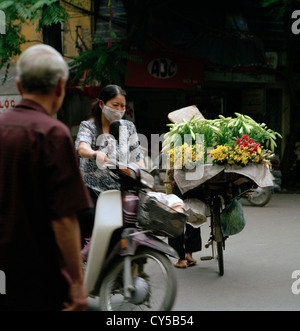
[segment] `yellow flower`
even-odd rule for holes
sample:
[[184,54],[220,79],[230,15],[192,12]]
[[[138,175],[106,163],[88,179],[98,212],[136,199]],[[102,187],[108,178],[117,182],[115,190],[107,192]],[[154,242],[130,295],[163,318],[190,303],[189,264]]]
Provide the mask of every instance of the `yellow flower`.
[[256,151],[252,146],[246,146],[238,144],[234,144],[230,147],[222,145],[218,145],[210,154],[212,158],[214,164],[237,164],[243,166],[245,166],[250,163],[262,163],[262,155],[263,151],[261,147],[257,147]]
[[241,160],[241,162],[245,165],[247,165],[248,161],[248,158],[244,156],[243,156]]
[[203,158],[204,153],[203,152],[203,147],[201,144],[195,145],[190,145],[186,143],[183,143],[185,144],[179,146],[175,146],[171,148],[168,154],[168,157],[170,161],[170,166],[173,167],[180,169],[186,166],[189,167],[193,165],[194,164],[199,164]]

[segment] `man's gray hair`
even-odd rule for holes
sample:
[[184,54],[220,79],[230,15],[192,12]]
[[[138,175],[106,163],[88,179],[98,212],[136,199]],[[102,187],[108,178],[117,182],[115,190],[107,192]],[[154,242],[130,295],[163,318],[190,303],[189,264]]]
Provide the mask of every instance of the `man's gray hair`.
[[31,93],[48,94],[53,92],[58,83],[61,78],[65,77],[67,81],[69,74],[68,66],[61,54],[49,45],[39,44],[27,49],[22,53],[17,63],[17,75],[20,81],[21,86],[23,93]]

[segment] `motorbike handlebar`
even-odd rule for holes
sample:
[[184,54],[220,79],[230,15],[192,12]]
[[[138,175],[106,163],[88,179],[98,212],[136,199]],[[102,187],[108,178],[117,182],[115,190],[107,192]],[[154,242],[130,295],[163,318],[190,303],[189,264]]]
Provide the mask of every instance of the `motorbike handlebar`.
[[105,164],[105,167],[109,170],[116,174],[119,174],[124,175],[132,179],[138,183],[149,188],[153,189],[154,187],[154,179],[152,175],[144,169],[139,167],[136,163],[131,163],[127,165],[124,164],[119,162],[110,160],[109,162]]

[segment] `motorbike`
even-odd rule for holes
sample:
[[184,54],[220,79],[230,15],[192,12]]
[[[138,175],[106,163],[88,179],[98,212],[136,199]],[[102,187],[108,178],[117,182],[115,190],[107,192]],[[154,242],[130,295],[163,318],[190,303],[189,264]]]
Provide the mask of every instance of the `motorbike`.
[[[154,223],[159,221],[161,225],[165,223],[164,214],[167,210],[159,209],[151,215],[151,211],[160,206],[158,202],[147,198],[147,191],[152,190],[154,185],[153,176],[147,171],[134,164],[124,165],[117,163],[106,165],[111,175],[120,183],[120,190],[110,190],[101,193],[96,203],[95,220],[85,270],[85,284],[89,295],[99,297],[100,310],[107,311],[144,310],[164,311],[171,310],[176,296],[177,284],[173,266],[169,257],[179,258],[177,252],[165,242],[161,235],[169,236],[172,231],[157,230],[157,226],[151,226],[151,219]],[[169,226],[174,228],[176,235],[184,231],[185,220],[186,214],[167,212],[171,216]],[[143,222],[139,222],[139,216],[143,214]]]
[[273,192],[273,188],[271,187],[258,187],[256,188],[251,190],[243,195],[243,198],[247,200],[251,205],[256,206],[262,207],[264,206],[271,200]]
[[247,201],[254,206],[258,206],[262,207],[269,203],[271,199],[274,192],[280,192],[281,190],[281,178],[280,163],[278,157],[272,156],[271,160],[270,169],[273,176],[273,186],[263,187],[258,187],[254,189],[252,189],[243,196]]

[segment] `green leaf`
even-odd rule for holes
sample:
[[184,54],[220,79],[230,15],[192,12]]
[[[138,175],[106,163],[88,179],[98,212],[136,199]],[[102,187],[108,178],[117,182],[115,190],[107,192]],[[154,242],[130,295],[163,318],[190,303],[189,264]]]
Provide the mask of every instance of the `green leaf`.
[[3,10],[4,10],[11,6],[15,4],[15,2],[13,1],[3,1],[1,2],[0,3],[0,9]]

